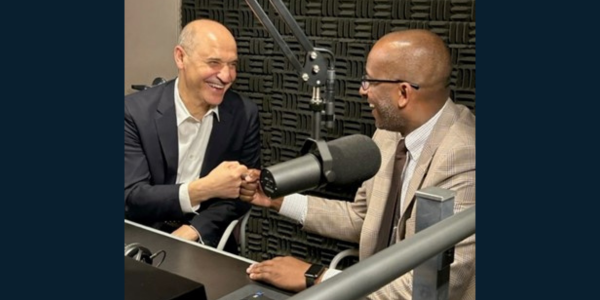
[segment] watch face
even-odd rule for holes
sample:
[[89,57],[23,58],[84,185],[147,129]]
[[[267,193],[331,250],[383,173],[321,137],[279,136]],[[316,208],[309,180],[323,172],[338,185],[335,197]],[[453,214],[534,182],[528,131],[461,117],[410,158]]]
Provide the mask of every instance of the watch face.
[[313,264],[306,272],[305,275],[307,277],[314,278],[318,278],[324,269],[324,267],[320,265]]
[[307,288],[312,287],[315,283],[315,281],[321,274],[325,269],[325,267],[320,265],[314,264],[310,266],[310,267],[305,273],[304,275],[306,280],[306,286]]

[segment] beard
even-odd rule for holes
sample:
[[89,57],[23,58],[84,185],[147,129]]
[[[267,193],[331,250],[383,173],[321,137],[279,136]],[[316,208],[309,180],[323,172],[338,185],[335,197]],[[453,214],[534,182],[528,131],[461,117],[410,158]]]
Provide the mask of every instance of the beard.
[[404,119],[402,118],[399,110],[397,106],[393,104],[393,101],[388,98],[386,99],[380,99],[375,107],[375,109],[379,117],[375,119],[376,127],[380,129],[388,130],[389,131],[400,132],[403,127],[404,127],[405,123]]

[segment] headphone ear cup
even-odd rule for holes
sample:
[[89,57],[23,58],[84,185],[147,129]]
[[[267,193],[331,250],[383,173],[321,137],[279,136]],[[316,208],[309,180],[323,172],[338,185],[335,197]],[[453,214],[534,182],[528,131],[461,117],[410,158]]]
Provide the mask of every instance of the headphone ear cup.
[[142,244],[136,243],[130,243],[132,244],[125,245],[124,255],[132,258],[138,261],[146,263],[151,264],[153,263],[152,256],[152,252],[147,248],[140,245]]
[[139,261],[141,261],[147,263],[151,265],[153,264],[152,253],[148,248],[143,247],[139,247],[140,249],[139,254],[140,256]]
[[130,257],[134,258],[135,255],[136,257],[136,253],[139,252],[139,247],[141,247],[142,246],[138,243],[133,243],[125,245],[124,251],[124,255]]

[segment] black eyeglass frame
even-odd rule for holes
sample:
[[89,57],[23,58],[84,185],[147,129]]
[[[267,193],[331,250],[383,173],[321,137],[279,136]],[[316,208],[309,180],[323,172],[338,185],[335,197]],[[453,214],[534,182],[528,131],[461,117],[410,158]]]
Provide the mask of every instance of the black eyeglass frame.
[[395,80],[381,79],[367,78],[364,74],[361,78],[361,86],[364,90],[368,89],[370,85],[365,83],[407,83],[413,88],[417,91],[420,87],[419,85],[411,83],[407,81],[403,80]]

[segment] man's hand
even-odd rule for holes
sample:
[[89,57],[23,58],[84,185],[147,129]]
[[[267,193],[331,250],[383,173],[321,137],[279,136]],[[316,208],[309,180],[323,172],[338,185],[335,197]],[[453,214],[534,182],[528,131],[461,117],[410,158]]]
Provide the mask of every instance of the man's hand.
[[240,194],[240,188],[242,181],[242,175],[247,173],[248,171],[247,167],[236,162],[232,161],[227,161],[221,163],[206,176],[190,183],[188,189],[192,206],[196,205],[206,200],[213,198],[220,198],[231,199],[238,198]]
[[243,179],[240,187],[240,200],[247,202],[251,202],[253,199],[257,191],[259,186],[260,170],[254,169],[249,169],[247,173],[242,175]]
[[246,175],[241,185],[240,192],[240,199],[247,202],[250,202],[251,204],[263,207],[270,207],[271,199],[265,195],[259,182],[260,175],[261,171],[256,169],[250,169]]
[[241,185],[240,192],[240,199],[247,202],[257,206],[269,208],[279,211],[283,201],[283,197],[272,199],[270,197],[266,196],[260,185],[259,179],[261,171],[256,169],[250,169],[246,175],[244,180]]
[[306,283],[304,273],[310,268],[310,264],[289,256],[284,257],[277,257],[273,259],[254,264],[247,268],[246,272],[252,280],[264,281],[277,287],[294,292],[298,292],[306,289]]
[[193,241],[197,241],[199,238],[198,232],[190,226],[188,225],[183,225],[171,233],[172,235],[188,240]]

